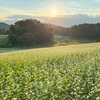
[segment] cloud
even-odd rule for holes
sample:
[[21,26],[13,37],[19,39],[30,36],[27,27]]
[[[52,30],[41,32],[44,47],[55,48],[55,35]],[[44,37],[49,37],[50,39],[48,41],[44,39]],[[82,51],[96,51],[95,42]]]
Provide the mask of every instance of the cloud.
[[96,3],[100,3],[100,0],[95,0]]
[[0,21],[10,20],[12,19],[8,19],[10,18],[4,16],[0,16]]
[[17,9],[13,8],[5,7],[0,7],[0,12],[1,12],[0,16],[2,14],[6,16],[19,15],[24,15],[22,14],[27,15],[35,15],[35,13],[30,12],[26,10]]
[[100,8],[97,8],[93,9],[88,9],[86,13],[88,16],[97,17],[95,16],[100,16]]
[[66,15],[72,15],[81,14],[91,16],[93,17],[100,16],[100,8],[66,8]]
[[39,20],[44,23],[49,23],[61,26],[68,27],[75,25],[81,24],[84,23],[100,23],[100,16],[93,17],[85,15],[81,15],[77,14],[75,15],[65,15],[57,17],[51,17],[39,16],[35,16],[21,15],[17,15],[7,18],[10,19],[14,19],[12,20],[7,20],[4,22],[11,24],[19,20],[25,19],[29,18],[28,19],[32,18],[30,19],[35,19]]
[[57,18],[41,18],[46,21],[44,22],[51,23],[57,25],[63,26],[66,27],[70,27],[71,26],[80,24],[85,23],[100,23],[100,16],[93,18],[95,17],[92,17],[85,15],[80,14],[82,15],[78,14],[75,14],[77,15],[70,15],[60,16]]

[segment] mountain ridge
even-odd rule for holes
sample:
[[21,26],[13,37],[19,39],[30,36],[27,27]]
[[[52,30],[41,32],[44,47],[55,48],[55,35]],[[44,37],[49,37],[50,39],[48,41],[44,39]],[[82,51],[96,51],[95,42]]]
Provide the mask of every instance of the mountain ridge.
[[4,22],[0,22],[0,28],[2,29],[9,30],[10,26],[10,25]]
[[10,24],[13,24],[19,20],[28,19],[35,19],[39,20],[44,23],[48,23],[60,26],[66,27],[70,27],[74,25],[77,25],[87,23],[91,24],[94,23],[92,24],[99,23],[100,23],[100,16],[91,16],[79,14],[75,14],[77,15],[66,15],[55,17],[51,17],[41,16],[37,16],[23,15],[16,15],[8,17],[8,19],[11,19],[3,22]]

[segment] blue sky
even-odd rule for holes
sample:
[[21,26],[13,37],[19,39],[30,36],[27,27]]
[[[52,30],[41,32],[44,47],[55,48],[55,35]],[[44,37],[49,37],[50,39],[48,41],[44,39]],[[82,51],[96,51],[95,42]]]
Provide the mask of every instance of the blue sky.
[[11,20],[11,17],[14,16],[19,15],[36,16],[40,16],[51,17],[51,16],[55,9],[56,12],[55,16],[62,16],[81,14],[91,16],[93,17],[100,16],[100,0],[0,0],[0,21]]

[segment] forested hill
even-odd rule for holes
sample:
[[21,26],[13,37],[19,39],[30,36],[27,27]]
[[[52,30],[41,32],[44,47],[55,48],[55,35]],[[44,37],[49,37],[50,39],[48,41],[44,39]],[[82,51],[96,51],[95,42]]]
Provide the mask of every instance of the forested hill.
[[100,40],[100,23],[94,24],[86,24],[88,23],[84,24],[75,25],[69,28],[66,28],[66,35],[70,35],[68,36],[79,39],[83,39],[96,40]]
[[0,29],[2,29],[9,30],[10,26],[11,25],[5,24],[7,23],[0,22]]

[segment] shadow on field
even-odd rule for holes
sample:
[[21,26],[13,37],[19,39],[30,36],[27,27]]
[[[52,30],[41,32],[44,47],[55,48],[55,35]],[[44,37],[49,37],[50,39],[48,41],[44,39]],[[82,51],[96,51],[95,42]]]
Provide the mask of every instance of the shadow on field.
[[48,45],[36,45],[38,46],[34,45],[36,46],[31,46],[28,48],[24,46],[16,47],[7,47],[9,48],[5,47],[5,48],[0,47],[0,53],[5,53],[9,52],[20,51],[25,50],[34,49],[45,48],[54,47],[54,45],[52,44]]
[[18,51],[25,50],[34,49],[47,48],[54,47],[63,46],[76,45],[81,44],[94,43],[92,42],[78,42],[80,41],[76,42],[78,41],[74,42],[76,41],[70,42],[67,41],[66,43],[65,41],[63,42],[59,41],[61,42],[52,43],[48,44],[37,45],[31,46],[28,48],[25,46],[14,47],[10,47],[6,48],[8,47],[2,48],[0,46],[0,53],[4,53]]
[[16,51],[25,50],[25,48],[0,48],[0,53],[3,53],[12,52]]

